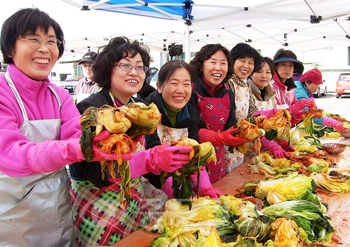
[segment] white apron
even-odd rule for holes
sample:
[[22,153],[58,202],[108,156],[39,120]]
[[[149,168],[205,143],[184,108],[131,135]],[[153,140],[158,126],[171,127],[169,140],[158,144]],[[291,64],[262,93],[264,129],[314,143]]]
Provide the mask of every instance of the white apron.
[[285,103],[285,104],[280,105],[276,105],[276,108],[279,109],[288,109],[289,107],[289,105]]
[[[150,219],[150,221],[155,221],[164,213],[165,209],[165,203],[168,199],[167,195],[161,190],[156,188],[146,179],[142,177],[142,181],[144,189],[144,196],[146,201],[147,201]],[[161,144],[169,144],[173,141],[176,141],[184,137],[188,137],[188,128],[173,128],[160,124],[157,129],[157,132],[160,139]]]
[[[248,115],[249,108],[249,104],[250,92],[248,87],[243,87],[237,84],[238,83],[233,83],[234,87],[235,101],[236,106],[235,115],[237,120],[246,119]],[[244,159],[245,155],[239,152],[239,151],[235,149],[234,148],[232,153],[228,151],[229,147],[230,146],[224,145],[225,149],[225,153],[226,171],[228,173],[235,169],[244,163]]]
[[157,133],[160,139],[161,144],[171,144],[172,141],[177,141],[185,137],[188,137],[188,128],[174,128],[168,127],[164,125],[160,124],[157,129]]
[[[27,247],[37,246],[42,247],[46,246],[55,247],[75,246],[75,242],[70,198],[69,194],[70,182],[67,176],[64,167],[60,170],[52,173],[41,173],[36,175],[24,177],[10,177],[0,172],[0,246]],[[58,140],[60,133],[60,119],[40,120],[29,120],[22,101],[18,92],[11,78],[7,72],[5,77],[15,96],[21,109],[24,120],[20,130],[29,140],[36,143],[48,140]],[[61,102],[56,92],[50,87],[51,90],[58,100],[59,107],[61,107]]]
[[274,105],[272,100],[270,99],[267,101],[259,101],[254,95],[256,102],[256,106],[258,110],[270,110],[274,108]]

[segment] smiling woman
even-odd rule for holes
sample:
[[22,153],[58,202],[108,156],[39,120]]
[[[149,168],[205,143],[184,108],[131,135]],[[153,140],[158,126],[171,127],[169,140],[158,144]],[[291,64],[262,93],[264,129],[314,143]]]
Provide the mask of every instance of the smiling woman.
[[[105,162],[88,162],[84,161],[70,166],[71,182],[71,195],[73,207],[73,214],[76,236],[76,243],[77,247],[97,245],[112,245],[140,227],[146,225],[149,221],[147,206],[143,197],[143,186],[141,182],[141,176],[150,172],[157,174],[163,171],[173,172],[189,162],[189,153],[193,148],[179,146],[175,148],[168,145],[158,145],[144,151],[144,136],[138,131],[136,137],[131,134],[131,130],[123,134],[128,136],[137,148],[133,154],[128,165],[128,170],[122,169],[112,162],[112,169],[103,169]],[[149,72],[150,58],[148,47],[135,40],[131,41],[125,37],[115,37],[109,41],[107,46],[101,48],[93,66],[94,80],[102,88],[99,92],[92,94],[76,105],[83,116],[92,109],[106,108],[117,109],[116,113],[128,115],[122,110],[125,105],[134,105],[135,109],[127,112],[140,121],[140,111],[146,116],[156,116],[145,109],[137,112],[138,106],[147,105],[147,101],[132,97],[140,91]],[[129,201],[124,201],[124,194],[122,190],[124,185],[123,177],[127,177],[128,190]],[[115,143],[112,148],[121,146],[118,139],[114,137]],[[88,131],[83,131],[85,137],[90,135]],[[149,120],[142,123],[150,124]],[[137,127],[139,131],[140,124],[136,124]],[[112,112],[112,119],[115,118]]]
[[[149,102],[155,103],[158,107],[162,115],[161,124],[159,125],[156,133],[147,137],[147,148],[152,147],[161,143],[173,143],[183,138],[189,140],[199,142],[198,132],[199,112],[195,105],[191,104],[189,101],[192,95],[192,83],[195,79],[195,75],[192,67],[184,61],[180,60],[171,60],[164,64],[160,70],[157,79],[157,91],[149,95],[146,99]],[[185,183],[177,188],[176,183],[177,180],[170,176],[161,186],[160,176],[152,174],[146,174],[149,181],[153,186],[149,185],[145,187],[147,199],[148,199],[150,212],[155,215],[163,210],[165,202],[164,197],[167,199],[163,192],[154,188],[162,189],[169,198],[183,196],[187,193],[192,193],[192,187],[199,187],[198,191],[200,196],[209,195],[207,196],[216,197],[221,193],[211,186],[206,168],[200,171],[200,181],[198,186],[197,180],[197,176],[194,172],[191,176],[192,185]],[[181,181],[188,181],[190,178],[188,173]],[[180,188],[187,192],[179,193]],[[173,187],[175,185],[175,194]]]
[[[141,186],[139,179],[131,180],[130,203],[121,206],[122,199],[120,175],[118,171],[113,177],[118,177],[119,179],[111,180],[112,176],[108,171],[103,170],[100,162],[88,163],[87,162],[73,164],[70,168],[70,172],[72,178],[71,194],[72,198],[74,223],[76,231],[76,246],[97,245],[103,245],[112,244],[148,222],[148,214],[145,206],[142,201]],[[131,41],[125,37],[117,37],[109,41],[109,44],[99,51],[96,59],[93,65],[94,81],[101,87],[100,91],[84,99],[77,104],[79,111],[83,114],[91,106],[98,108],[107,105],[114,107],[119,107],[138,100],[132,97],[141,89],[146,76],[150,60],[148,48],[137,41]],[[79,203],[84,201],[93,208],[98,204],[101,211],[99,217],[94,217],[94,210],[88,210],[86,206]],[[85,227],[89,228],[88,233],[93,232],[101,232],[98,234],[91,234],[87,237]],[[123,217],[126,213],[129,217]]]
[[[34,8],[19,10],[5,20],[2,26],[0,38],[1,49],[4,62],[8,64],[6,74],[0,74],[0,110],[1,114],[0,123],[0,146],[8,148],[0,149],[0,196],[1,200],[0,215],[0,246],[39,246],[43,244],[43,235],[46,239],[45,244],[52,246],[74,246],[74,234],[69,191],[70,181],[66,173],[65,166],[85,159],[80,147],[80,115],[67,91],[51,82],[48,77],[54,65],[65,49],[63,32],[59,24],[44,12]],[[101,159],[112,159],[97,151]]]

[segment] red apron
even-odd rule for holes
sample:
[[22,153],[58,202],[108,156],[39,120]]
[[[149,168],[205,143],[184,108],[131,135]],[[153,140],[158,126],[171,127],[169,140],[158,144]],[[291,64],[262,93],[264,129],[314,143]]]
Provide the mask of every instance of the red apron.
[[[221,98],[203,97],[198,94],[198,106],[200,113],[200,119],[206,123],[206,128],[212,130],[219,132],[223,131],[226,123],[229,116],[230,102],[229,94],[226,94]],[[213,183],[221,178],[226,175],[225,167],[224,150],[224,145],[220,145],[218,146],[214,146],[215,148],[217,159],[217,163],[210,162],[207,166],[208,172],[210,179],[211,183]]]

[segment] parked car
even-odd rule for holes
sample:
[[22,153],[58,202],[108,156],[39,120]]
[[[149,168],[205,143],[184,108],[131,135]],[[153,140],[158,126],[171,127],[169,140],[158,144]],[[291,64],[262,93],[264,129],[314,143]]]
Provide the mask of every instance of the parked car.
[[150,84],[151,81],[154,75],[157,73],[158,69],[155,67],[150,67],[149,70],[150,70],[150,74],[146,79],[146,83]]
[[66,89],[67,91],[68,89],[69,94],[73,96],[75,93],[75,89],[78,83],[78,81],[76,80],[64,80],[66,81],[61,81],[59,82],[59,86],[60,86]]
[[317,91],[313,94],[315,98],[318,98],[322,96],[327,96],[327,86],[325,84],[325,80],[323,80],[323,84],[319,85],[319,87]]
[[339,76],[338,80],[336,83],[336,98],[340,98],[343,95],[350,95],[350,73],[341,73]]
[[155,88],[157,88],[156,84],[158,80],[158,76],[159,72],[158,70],[154,75],[151,81],[150,80],[150,85],[154,87]]

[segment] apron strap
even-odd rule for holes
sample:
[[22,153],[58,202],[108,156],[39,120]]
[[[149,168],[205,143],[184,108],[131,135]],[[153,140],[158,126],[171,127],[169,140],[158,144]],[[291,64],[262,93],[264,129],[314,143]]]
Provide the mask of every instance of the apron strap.
[[28,121],[28,116],[25,109],[23,102],[21,99],[20,95],[17,90],[14,84],[12,79],[7,71],[5,74],[5,77],[7,81],[9,86],[13,92],[15,96],[21,110],[24,121]]
[[[25,109],[24,105],[19,93],[18,92],[11,77],[8,72],[5,73],[5,77],[8,84],[11,89],[12,90],[17,101],[21,110],[24,121],[28,121],[28,116]],[[58,103],[59,111],[60,109],[61,111],[62,103],[59,96],[55,90],[49,85],[49,88],[55,96]]]
[[52,91],[56,98],[58,103],[59,110],[61,110],[62,104],[61,100],[59,96],[55,90],[49,85],[50,86],[48,86],[51,91]]

